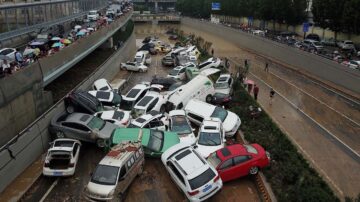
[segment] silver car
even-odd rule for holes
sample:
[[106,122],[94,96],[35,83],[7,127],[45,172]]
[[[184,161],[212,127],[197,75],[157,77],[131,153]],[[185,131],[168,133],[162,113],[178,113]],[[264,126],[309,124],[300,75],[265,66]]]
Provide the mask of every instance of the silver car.
[[79,113],[73,113],[71,114],[63,113],[53,117],[49,129],[52,134],[55,134],[56,138],[70,138],[77,139],[82,141],[95,143],[99,147],[105,147],[105,140],[109,139],[115,129],[120,127],[116,125],[105,121],[95,116],[87,114]]

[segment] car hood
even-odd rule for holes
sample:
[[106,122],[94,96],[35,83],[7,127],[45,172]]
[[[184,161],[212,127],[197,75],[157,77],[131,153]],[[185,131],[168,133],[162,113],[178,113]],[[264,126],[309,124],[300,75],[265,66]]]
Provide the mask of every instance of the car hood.
[[228,114],[226,118],[223,123],[223,124],[225,131],[225,132],[229,132],[233,130],[237,125],[239,121],[240,123],[240,118],[234,113],[230,111],[228,111]]
[[104,139],[108,139],[112,136],[111,135],[116,128],[118,128],[120,127],[116,125],[108,122],[107,121],[105,125],[99,132],[99,134],[100,138]]
[[192,133],[188,133],[190,134],[178,134],[181,143],[186,143],[191,145],[195,144],[196,140],[195,135]]
[[215,91],[216,93],[220,93],[228,95],[230,94],[230,89],[229,88],[223,89],[216,88]]
[[212,153],[224,147],[224,145],[222,144],[215,146],[209,146],[201,145],[197,144],[198,147],[196,149],[200,154],[202,156],[205,158],[206,158]]
[[89,182],[87,186],[88,191],[90,194],[99,195],[105,197],[107,197],[111,191],[115,188],[115,185],[102,185],[91,182]]
[[179,137],[178,137],[177,133],[169,132],[164,132],[164,141],[163,146],[161,152],[164,152],[169,148],[179,143],[180,141]]

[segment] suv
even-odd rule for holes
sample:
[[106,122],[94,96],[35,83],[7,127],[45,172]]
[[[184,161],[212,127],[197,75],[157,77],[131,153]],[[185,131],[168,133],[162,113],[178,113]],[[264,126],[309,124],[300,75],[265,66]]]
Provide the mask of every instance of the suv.
[[216,80],[215,87],[215,92],[220,93],[227,95],[232,95],[233,93],[233,83],[234,83],[232,78],[230,74],[221,74],[217,81]]
[[177,185],[185,194],[189,201],[203,201],[213,196],[216,192],[220,191],[223,185],[222,181],[217,171],[192,147],[187,144],[181,143],[170,148],[162,154],[161,159],[172,179]]
[[99,111],[103,111],[104,109],[101,102],[95,97],[87,92],[81,91],[70,92],[65,98],[64,101],[65,104],[66,112],[71,113],[75,112],[80,112],[84,113],[93,114]]
[[221,63],[221,59],[213,57],[212,57],[207,60],[198,65],[198,69],[201,70],[202,70],[210,68],[216,68],[220,67]]
[[165,112],[165,104],[167,100],[163,94],[162,96],[159,92],[149,91],[134,107],[134,115],[136,116],[140,116],[149,112],[153,110],[163,112],[161,113]]
[[111,200],[122,201],[125,193],[127,189],[135,178],[138,175],[142,174],[145,160],[144,159],[144,153],[141,146],[141,143],[120,143],[111,149],[111,151],[100,161],[92,175],[90,181],[87,185],[84,190],[85,197],[91,200],[100,200],[104,201]]
[[88,93],[92,95],[98,99],[103,105],[103,106],[109,110],[111,110],[120,106],[121,100],[121,96],[118,94],[113,92],[97,91],[88,91]]
[[308,50],[314,49],[315,50],[318,52],[322,50],[324,48],[322,44],[320,42],[313,40],[309,39],[305,39],[303,42],[304,46],[307,47]]
[[172,56],[171,54],[168,54],[162,58],[162,64],[165,66],[175,66],[175,60]]
[[185,111],[183,110],[173,110],[169,112],[169,121],[168,119],[169,125],[169,131],[177,133],[180,139],[180,142],[185,143],[191,144],[195,144],[196,140],[195,133],[194,135],[194,130],[191,126],[190,122],[186,116]]
[[161,113],[157,111],[151,111],[141,116],[136,119],[132,120],[130,126],[129,124],[128,128],[147,128],[165,131],[167,128],[167,126],[165,124],[165,116]]
[[140,101],[141,97],[142,99],[148,91],[149,89],[149,85],[145,84],[137,84],[124,96],[122,96],[121,109],[128,111],[131,111],[137,102]]

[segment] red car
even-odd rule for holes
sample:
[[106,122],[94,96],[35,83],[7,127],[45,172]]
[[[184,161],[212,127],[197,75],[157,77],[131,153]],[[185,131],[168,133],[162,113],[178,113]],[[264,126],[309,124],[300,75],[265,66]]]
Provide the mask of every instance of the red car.
[[227,146],[209,155],[208,159],[207,159],[210,164],[214,166],[220,175],[221,178],[224,182],[236,179],[250,174],[254,175],[258,173],[259,169],[268,166],[270,163],[270,154],[264,150],[264,148],[258,144],[245,145],[239,144],[235,144],[233,145]]

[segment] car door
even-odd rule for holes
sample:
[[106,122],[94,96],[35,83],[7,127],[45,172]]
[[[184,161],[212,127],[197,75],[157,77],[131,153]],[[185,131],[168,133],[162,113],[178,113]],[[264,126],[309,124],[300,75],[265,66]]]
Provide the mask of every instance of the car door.
[[72,138],[85,141],[89,141],[91,132],[91,130],[85,126],[82,125],[78,123],[70,122],[62,122],[62,126],[64,127],[62,131],[63,131],[66,137]]
[[230,77],[228,81],[230,90],[230,95],[234,94],[233,93],[233,79]]
[[217,170],[220,175],[221,179],[224,181],[228,181],[236,178],[235,177],[235,176],[233,164],[233,160],[232,158],[223,162],[219,165]]
[[74,146],[73,153],[73,157],[75,165],[76,168],[77,161],[78,162],[80,150],[81,145],[80,144],[76,142]]
[[251,167],[253,166],[252,160],[251,162],[252,157],[247,155],[240,155],[242,156],[238,156],[234,157],[234,166],[236,170],[235,174],[236,176],[236,178],[248,175]]
[[182,176],[180,172],[174,165],[171,161],[168,161],[167,163],[167,167],[168,167],[170,171],[169,173],[171,177],[171,178],[183,192],[185,192],[187,191],[184,177]]
[[185,70],[187,69],[183,68],[179,71],[179,78],[180,80],[184,80],[185,78]]
[[127,63],[126,64],[128,70],[136,71],[136,67],[135,63],[131,62],[129,62]]

